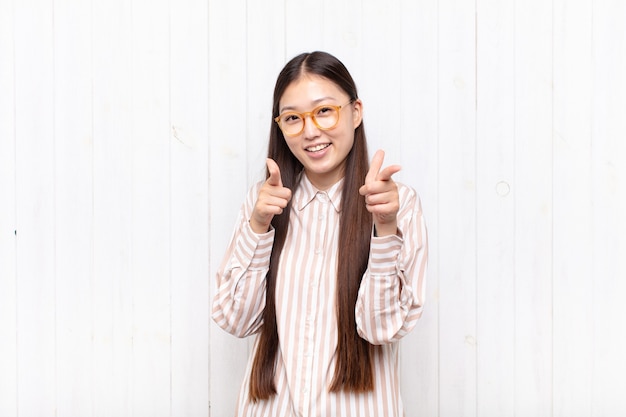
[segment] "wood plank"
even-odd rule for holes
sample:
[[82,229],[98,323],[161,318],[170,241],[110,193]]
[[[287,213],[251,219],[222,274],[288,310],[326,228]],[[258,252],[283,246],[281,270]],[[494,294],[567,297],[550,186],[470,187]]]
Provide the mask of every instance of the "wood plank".
[[[401,3],[400,22],[401,29],[399,41],[401,47],[399,78],[402,89],[398,102],[394,101],[393,107],[400,124],[400,136],[392,142],[401,155],[398,161],[402,167],[398,180],[406,183],[416,189],[421,198],[429,236],[429,257],[424,314],[413,331],[402,340],[400,348],[402,396],[407,416],[433,416],[439,414],[439,375],[438,350],[439,346],[438,305],[439,284],[438,275],[438,252],[431,249],[437,247],[438,213],[437,203],[438,199],[438,86],[437,40],[438,34],[437,1],[425,1],[417,2],[408,0]],[[393,72],[387,76],[394,76]]]
[[3,199],[0,203],[0,277],[0,336],[3,340],[0,344],[0,415],[17,415],[17,310],[16,298],[17,280],[16,257],[16,169],[15,160],[16,152],[15,117],[15,107],[14,10],[14,1],[2,1],[0,5],[0,71],[0,140],[0,195]]
[[477,313],[477,415],[513,416],[515,404],[514,392],[515,382],[515,273],[514,241],[515,231],[515,151],[515,58],[514,54],[515,18],[514,1],[478,0],[477,5],[477,90],[476,165],[477,293],[476,297]]
[[590,116],[592,95],[591,72],[592,63],[591,48],[591,1],[571,2],[556,0],[554,4],[553,39],[554,102],[553,113],[554,122],[553,153],[553,315],[553,382],[553,414],[558,415],[588,414],[591,410],[592,359],[593,345],[592,307],[593,281],[589,279],[592,272],[592,227],[591,162],[589,156],[591,148],[591,120]]
[[593,262],[591,276],[593,283],[593,359],[593,378],[591,390],[591,415],[598,416],[626,415],[626,358],[626,334],[624,327],[626,288],[626,259],[626,223],[623,218],[626,208],[626,140],[626,78],[626,30],[623,23],[626,15],[626,5],[620,1],[595,1],[592,7],[592,77],[593,93],[591,113],[591,194],[593,219],[592,228]]
[[515,3],[515,191],[515,346],[515,410],[518,415],[552,417],[552,221],[553,216],[552,197],[552,110],[553,106],[552,89],[552,3],[540,0],[527,4]]
[[208,221],[209,203],[209,151],[207,115],[208,111],[208,6],[205,0],[186,0],[171,6],[170,21],[170,99],[171,124],[170,131],[171,194],[170,198],[171,246],[171,401],[172,415],[209,416],[209,328],[208,323],[210,310],[209,289],[209,225]]
[[[363,108],[364,120],[368,141],[370,157],[379,149],[385,149],[385,158],[384,165],[397,164],[402,164],[402,157],[400,144],[401,130],[401,124],[398,115],[398,103],[402,98],[403,87],[400,82],[400,76],[403,71],[401,64],[401,9],[397,7],[390,7],[383,2],[362,2],[361,9],[363,30],[362,35],[362,43],[367,49],[368,53],[362,54],[361,71],[359,82],[360,95],[364,103]],[[404,175],[400,171],[394,178],[400,180]],[[385,82],[380,82],[383,77]]]
[[[234,226],[237,215],[247,191],[246,170],[247,155],[246,140],[246,124],[242,122],[247,97],[246,92],[246,2],[241,0],[227,2],[209,1],[209,142],[209,184],[210,190],[209,211],[210,289],[210,300],[215,293],[215,276]],[[224,416],[233,415],[249,352],[247,341],[238,339],[220,329],[212,320],[210,326],[210,407],[212,416]]]
[[[247,107],[246,164],[240,168],[246,170],[247,188],[265,177],[265,160],[267,156],[269,132],[272,121],[272,103],[274,86],[279,73],[286,61],[292,57],[286,57],[284,48],[277,48],[276,45],[285,45],[285,34],[284,29],[285,9],[284,0],[273,0],[262,2],[248,2],[246,8],[247,29],[246,36],[246,79]],[[271,9],[271,13],[266,12]]]
[[439,412],[441,417],[466,416],[476,416],[476,325],[476,173],[475,65],[475,4],[443,0],[439,2],[438,26],[439,30],[438,129],[439,133],[438,148],[439,191],[438,246],[432,250],[439,252],[440,295],[439,312],[440,335],[439,340]]
[[[339,2],[332,0],[324,0],[317,4],[317,8],[322,8],[323,12],[320,21],[323,27],[318,33],[318,38],[322,41],[315,47],[335,55],[347,67],[355,81],[360,92],[368,86],[364,84],[364,60],[363,62],[365,40],[364,21],[373,23],[378,20],[376,16],[364,17],[364,10],[371,3],[365,3],[361,0],[346,0]],[[298,40],[295,31],[287,41]]]
[[131,253],[133,340],[132,371],[132,408],[134,415],[169,416],[171,409],[171,392],[170,388],[171,368],[171,279],[170,168],[170,141],[169,76],[170,72],[169,47],[169,1],[132,1],[131,14],[131,63],[132,118],[131,123]]
[[94,144],[93,167],[93,312],[94,340],[93,344],[94,368],[94,380],[93,409],[95,415],[106,417],[132,415],[132,342],[133,338],[131,252],[131,118],[131,15],[130,4],[123,0],[93,2],[93,140]]
[[17,237],[17,289],[17,408],[22,415],[54,415],[56,407],[56,392],[57,370],[55,364],[56,359],[55,284],[55,208],[54,179],[55,167],[54,104],[53,17],[53,1],[23,1],[15,4],[15,142]]
[[284,7],[284,14],[285,18],[284,23],[285,40],[284,47],[286,61],[303,52],[311,52],[317,50],[324,50],[329,47],[324,41],[324,31],[319,29],[327,27],[324,21],[326,5],[323,3],[305,2],[289,0],[285,0]]
[[93,387],[92,312],[92,283],[93,201],[92,176],[93,170],[91,40],[91,4],[87,2],[71,5],[66,2],[54,2],[54,70],[55,202],[55,226],[56,324],[57,414],[62,415],[92,416]]

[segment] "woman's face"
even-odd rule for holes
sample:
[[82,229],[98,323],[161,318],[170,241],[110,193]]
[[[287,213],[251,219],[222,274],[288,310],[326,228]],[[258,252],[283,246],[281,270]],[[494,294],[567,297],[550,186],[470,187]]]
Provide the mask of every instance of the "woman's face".
[[349,105],[350,98],[343,90],[330,80],[316,75],[304,74],[288,86],[282,96],[279,103],[279,115],[289,110],[302,113],[308,112],[321,105],[343,106],[339,112],[339,120],[336,126],[329,130],[321,130],[313,122],[310,116],[306,116],[303,132],[295,136],[284,136],[288,146],[293,154],[303,164],[305,173],[314,186],[322,191],[328,189],[343,177],[346,158],[354,143],[354,131],[360,124],[362,120],[362,104],[360,99]]

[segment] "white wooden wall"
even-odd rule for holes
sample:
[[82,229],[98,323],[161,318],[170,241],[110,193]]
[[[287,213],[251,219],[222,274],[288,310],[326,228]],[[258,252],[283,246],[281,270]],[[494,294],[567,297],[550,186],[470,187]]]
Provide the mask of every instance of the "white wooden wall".
[[350,68],[360,89],[371,150],[386,148],[388,162],[404,165],[397,178],[420,191],[429,228],[431,248],[427,307],[419,326],[402,344],[403,388],[408,417],[626,416],[626,11],[623,0],[406,0],[402,1],[188,0],[0,0],[0,417],[59,416],[231,416],[250,344],[226,334],[209,321],[215,271],[247,188],[262,175],[273,85],[282,64],[299,52],[320,49],[336,54]]

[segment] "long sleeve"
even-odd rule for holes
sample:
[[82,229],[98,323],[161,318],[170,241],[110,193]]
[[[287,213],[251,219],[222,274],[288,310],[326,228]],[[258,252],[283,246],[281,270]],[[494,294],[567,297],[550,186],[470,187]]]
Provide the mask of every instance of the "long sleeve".
[[217,291],[213,299],[212,318],[224,330],[238,337],[244,337],[257,333],[262,324],[262,313],[265,306],[265,279],[269,266],[274,237],[274,230],[259,235],[253,232],[248,221],[258,193],[258,185],[251,188],[247,198],[240,211],[232,237],[216,275]]
[[356,322],[359,335],[373,344],[388,344],[399,340],[413,329],[422,313],[425,291],[425,280],[428,252],[427,233],[419,198],[414,190],[399,183],[400,209],[398,215],[398,228],[401,234],[382,237],[372,237],[371,242],[368,268],[362,280],[355,308]]

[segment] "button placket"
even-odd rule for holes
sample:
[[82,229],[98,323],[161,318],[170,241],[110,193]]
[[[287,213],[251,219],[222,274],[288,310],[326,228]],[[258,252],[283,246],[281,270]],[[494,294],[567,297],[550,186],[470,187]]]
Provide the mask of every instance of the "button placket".
[[303,356],[303,362],[304,368],[301,393],[304,403],[306,403],[306,399],[310,397],[313,386],[313,363],[315,355],[317,317],[319,302],[319,286],[322,276],[324,261],[324,247],[328,234],[328,218],[327,211],[330,205],[328,195],[319,191],[316,195],[314,204],[311,208],[317,212],[316,219],[314,239],[313,243],[314,265],[308,292],[307,310],[305,312],[305,338],[301,353]]

